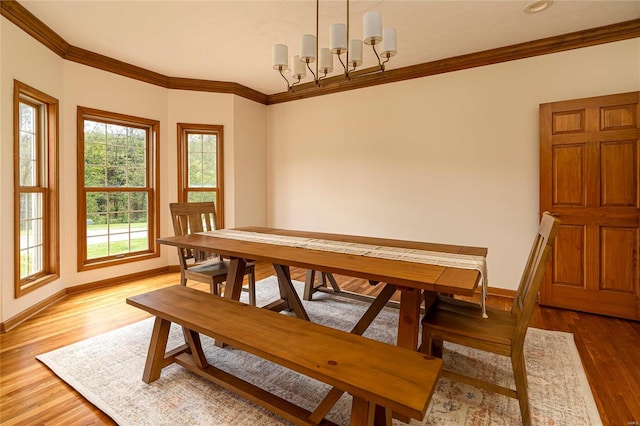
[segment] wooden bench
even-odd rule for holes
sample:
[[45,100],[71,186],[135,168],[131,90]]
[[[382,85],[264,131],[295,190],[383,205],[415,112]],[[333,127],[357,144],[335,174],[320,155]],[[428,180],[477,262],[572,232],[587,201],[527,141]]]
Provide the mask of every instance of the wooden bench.
[[[353,397],[351,425],[391,424],[391,413],[421,420],[424,416],[442,368],[442,361],[436,358],[296,318],[255,307],[183,286],[173,286],[128,298],[127,303],[151,313],[156,317],[142,381],[149,383],[159,378],[162,368],[174,362],[262,406],[292,422],[305,425],[332,424],[324,418],[343,392],[349,392]],[[210,365],[204,354],[200,342],[200,333],[222,341],[236,348],[253,354],[333,386],[325,399],[311,412]],[[171,322],[182,325],[187,343],[168,352],[166,347]]]

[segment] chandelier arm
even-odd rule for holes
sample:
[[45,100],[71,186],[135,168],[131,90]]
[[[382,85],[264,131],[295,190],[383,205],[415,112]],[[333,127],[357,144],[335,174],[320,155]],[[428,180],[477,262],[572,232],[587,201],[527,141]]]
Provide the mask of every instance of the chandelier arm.
[[348,77],[349,73],[347,67],[343,61],[340,55],[340,53],[337,54],[337,55],[340,62],[343,67],[344,71],[345,77]]
[[289,87],[289,90],[293,91],[293,86],[294,86],[300,83],[302,78],[299,76],[298,75],[297,80],[294,84],[293,82]]
[[318,80],[316,74],[311,68],[308,61],[306,63],[308,69],[311,73],[313,76],[315,84]]
[[372,47],[373,51],[375,54],[378,61],[378,65],[383,69],[380,57],[375,47],[375,42],[373,42]]
[[287,85],[287,89],[290,90],[291,88],[290,82],[289,81],[284,75],[282,71],[283,67],[281,65],[278,69],[282,78],[286,81]]

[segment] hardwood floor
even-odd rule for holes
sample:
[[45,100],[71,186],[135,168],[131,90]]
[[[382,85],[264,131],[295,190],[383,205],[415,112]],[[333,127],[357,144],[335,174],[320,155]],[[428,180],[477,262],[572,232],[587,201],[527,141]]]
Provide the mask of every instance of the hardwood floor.
[[[177,283],[180,276],[176,273],[147,278],[120,285],[73,294],[50,306],[14,329],[0,336],[0,424],[5,425],[91,425],[114,424],[111,419],[98,410],[36,360],[35,356],[146,318],[147,313],[125,304],[126,297]],[[531,323],[532,327],[569,332],[573,334],[604,425],[637,425],[640,421],[640,323],[557,309],[536,307]],[[342,288],[366,294],[374,294],[378,289],[359,279],[335,276]],[[270,265],[258,264],[256,270],[257,280],[274,274]],[[511,300],[491,296],[488,304],[506,309]],[[305,270],[292,268],[292,278],[304,281]]]

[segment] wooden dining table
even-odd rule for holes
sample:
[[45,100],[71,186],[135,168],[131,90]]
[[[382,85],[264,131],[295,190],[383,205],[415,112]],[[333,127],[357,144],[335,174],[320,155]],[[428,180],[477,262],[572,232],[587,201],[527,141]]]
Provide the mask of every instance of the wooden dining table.
[[[360,278],[384,286],[361,319],[352,329],[353,333],[362,334],[395,292],[400,292],[397,346],[417,350],[420,321],[420,309],[423,301],[438,293],[472,296],[478,286],[481,275],[478,270],[413,262],[403,260],[355,255],[350,253],[311,249],[305,247],[273,244],[258,240],[227,238],[215,232],[211,234],[192,234],[183,236],[157,238],[159,243],[171,246],[219,254],[231,260],[224,296],[239,301],[246,261],[263,261],[273,264],[278,280],[281,298],[263,307],[277,311],[285,309],[293,311],[300,318],[310,320],[292,284],[289,267],[294,267]],[[294,237],[352,244],[361,244],[393,249],[404,249],[487,257],[487,248],[338,234],[250,226],[232,229],[249,234],[284,237]]]

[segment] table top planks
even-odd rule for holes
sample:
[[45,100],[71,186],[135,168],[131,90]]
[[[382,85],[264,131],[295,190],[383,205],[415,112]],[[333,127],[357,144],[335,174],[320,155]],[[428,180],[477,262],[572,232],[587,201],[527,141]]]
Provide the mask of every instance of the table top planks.
[[[334,273],[424,290],[472,296],[480,277],[479,271],[402,261],[314,250],[221,238],[204,235],[190,235],[181,237],[159,237],[158,242],[167,245],[193,248],[205,251],[212,251],[225,256],[249,259]],[[315,232],[288,230],[264,227],[242,227],[236,229],[245,231],[320,239],[441,252],[486,256],[487,252],[486,248],[380,238]]]

